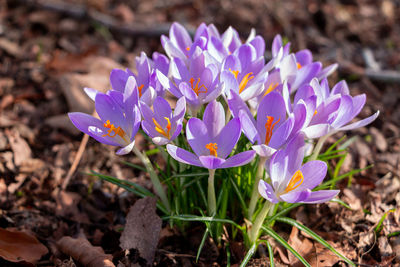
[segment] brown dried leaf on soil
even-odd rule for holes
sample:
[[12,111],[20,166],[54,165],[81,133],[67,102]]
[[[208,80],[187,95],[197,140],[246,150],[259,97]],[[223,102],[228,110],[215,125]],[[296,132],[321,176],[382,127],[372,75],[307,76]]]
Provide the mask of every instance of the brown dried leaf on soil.
[[27,262],[33,264],[37,262],[42,256],[48,253],[48,249],[33,236],[29,234],[19,231],[11,230],[13,231],[0,228],[0,257],[8,261],[13,262]]
[[103,249],[100,247],[95,247],[91,245],[89,241],[85,238],[79,238],[75,239],[67,236],[62,238],[57,242],[57,246],[59,250],[65,254],[70,256],[85,266],[92,267],[115,267],[111,260],[112,256],[104,253]]
[[5,129],[5,133],[9,141],[11,148],[13,152],[14,160],[14,162],[16,166],[20,166],[23,162],[31,158],[32,154],[32,152],[28,144],[20,135],[17,131],[13,129],[11,130]]
[[125,228],[120,239],[120,246],[124,249],[137,249],[141,258],[145,259],[148,265],[151,265],[153,261],[156,248],[159,240],[162,222],[161,218],[156,213],[156,199],[147,196],[146,198],[137,200],[128,213]]

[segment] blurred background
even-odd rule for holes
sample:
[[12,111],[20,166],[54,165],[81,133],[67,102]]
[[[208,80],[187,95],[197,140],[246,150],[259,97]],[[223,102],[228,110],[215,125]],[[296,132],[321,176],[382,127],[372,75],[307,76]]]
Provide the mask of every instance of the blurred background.
[[[83,137],[69,122],[66,113],[72,111],[93,112],[93,103],[82,93],[83,86],[105,91],[110,88],[108,75],[113,68],[135,68],[135,58],[143,50],[149,57],[155,51],[163,52],[160,42],[161,33],[167,35],[171,22],[178,21],[192,32],[202,22],[215,24],[221,33],[232,25],[245,41],[252,28],[265,39],[268,59],[273,38],[278,33],[291,42],[292,51],[308,48],[324,66],[337,62],[340,68],[330,77],[330,86],[343,78],[348,81],[352,95],[367,93],[367,103],[359,117],[367,117],[379,109],[382,115],[371,125],[348,134],[355,138],[343,167],[343,172],[373,164],[373,168],[363,171],[352,180],[353,186],[348,189],[344,183],[342,197],[354,210],[346,210],[331,203],[314,218],[306,216],[310,211],[299,210],[293,217],[322,231],[349,236],[346,240],[335,240],[336,244],[351,258],[356,258],[360,263],[383,264],[390,262],[400,253],[400,240],[393,238],[382,242],[391,248],[381,245],[366,234],[390,207],[399,206],[400,140],[400,0],[307,0],[269,1],[253,0],[239,1],[217,0],[210,1],[166,0],[127,1],[117,0],[1,0],[0,5],[0,209],[0,226],[29,229],[44,243],[84,231],[89,240],[111,254],[119,254],[118,228],[125,223],[125,215],[136,197],[113,185],[102,183],[85,174],[92,170],[124,179],[129,179],[151,189],[146,174],[122,164],[121,160],[139,163],[133,156],[117,157],[113,148],[97,143],[91,139],[82,153],[77,153]],[[196,255],[196,229],[193,230],[194,241],[183,238],[169,228],[158,246],[165,250]],[[161,250],[157,255],[157,261],[168,266],[175,264],[190,266],[195,263],[192,258],[171,257]],[[212,244],[207,244],[209,255],[198,264],[206,266],[212,262],[223,265],[223,258]],[[400,212],[396,211],[392,217],[390,233],[398,229]],[[51,265],[61,259],[51,252],[42,263]],[[71,169],[74,159],[83,153],[80,164]],[[138,144],[143,147],[148,145],[139,135]],[[330,139],[331,144],[342,135]],[[234,253],[241,254],[240,245]]]

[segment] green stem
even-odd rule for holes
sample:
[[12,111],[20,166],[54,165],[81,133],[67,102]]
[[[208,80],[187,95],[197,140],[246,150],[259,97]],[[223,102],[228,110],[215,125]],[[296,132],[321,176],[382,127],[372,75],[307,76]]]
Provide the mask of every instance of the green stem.
[[142,162],[146,168],[149,174],[155,191],[158,196],[160,197],[161,201],[165,207],[168,211],[169,212],[171,211],[168,199],[157,174],[154,169],[149,159],[145,153],[140,152],[136,146],[134,146],[133,151],[135,154]]
[[310,157],[310,161],[316,160],[323,146],[325,141],[333,134],[331,133],[320,138],[317,143],[314,149],[312,156]]
[[251,220],[255,210],[258,199],[259,199],[258,186],[260,180],[263,176],[264,170],[264,166],[267,159],[266,157],[260,157],[259,163],[256,174],[251,197],[248,212],[248,219]]
[[226,123],[228,123],[230,119],[231,115],[231,113],[230,109],[228,109],[226,115],[225,119]]
[[210,216],[214,216],[216,213],[216,200],[214,184],[214,180],[215,170],[213,169],[209,169],[208,188],[208,212]]
[[250,241],[251,244],[255,243],[259,235],[260,230],[263,223],[269,211],[273,205],[271,202],[267,201],[266,201],[262,209],[259,214],[258,214],[252,227],[249,233],[249,237]]

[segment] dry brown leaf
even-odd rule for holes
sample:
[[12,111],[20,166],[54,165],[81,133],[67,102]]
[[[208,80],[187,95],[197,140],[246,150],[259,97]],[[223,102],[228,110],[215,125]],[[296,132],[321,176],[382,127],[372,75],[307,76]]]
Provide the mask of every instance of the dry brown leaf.
[[9,141],[11,148],[13,152],[14,160],[14,162],[16,166],[20,166],[23,162],[31,158],[32,152],[28,144],[20,135],[17,131],[13,129],[11,130],[5,129],[5,133]]
[[[313,258],[314,251],[315,253],[312,242],[308,239],[306,238],[300,239],[298,235],[299,231],[297,227],[292,227],[292,229],[288,242],[296,251],[308,261],[311,259],[315,259],[315,255]],[[291,266],[303,266],[299,261],[292,253],[288,252],[289,261]]]
[[0,228],[0,257],[8,261],[15,262],[26,262],[34,264],[44,255],[48,253],[48,249],[33,236],[26,233],[20,231],[8,230]]
[[9,40],[5,38],[0,38],[0,48],[9,54],[17,58],[19,58],[22,56],[22,52],[20,46],[16,43],[12,42]]
[[120,246],[124,249],[134,249],[138,250],[140,257],[146,260],[148,265],[152,265],[156,248],[159,240],[162,222],[161,218],[156,213],[156,198],[146,197],[135,202],[128,213],[125,228],[120,239]]
[[83,265],[89,267],[115,267],[111,260],[112,256],[108,254],[105,254],[101,247],[95,247],[91,245],[89,241],[85,238],[79,238],[75,239],[70,237],[62,237],[57,243],[57,247],[65,254],[70,256],[81,263]]

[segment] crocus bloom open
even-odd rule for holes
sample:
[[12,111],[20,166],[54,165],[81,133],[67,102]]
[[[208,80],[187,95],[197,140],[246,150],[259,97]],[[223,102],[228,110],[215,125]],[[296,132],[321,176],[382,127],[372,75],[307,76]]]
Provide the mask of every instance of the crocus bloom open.
[[203,120],[196,118],[192,118],[188,121],[186,129],[187,139],[195,154],[170,144],[167,145],[167,150],[172,157],[178,161],[188,164],[203,167],[209,169],[227,168],[239,166],[249,163],[255,156],[255,151],[247,151],[239,153],[231,157],[227,158],[231,153],[241,134],[241,128],[239,118],[234,118],[225,125],[225,113],[222,105],[218,102],[214,100],[207,105],[203,116]]
[[169,104],[166,100],[161,97],[157,97],[154,102],[153,107],[154,112],[143,102],[140,103],[140,108],[144,119],[142,122],[142,127],[146,134],[150,136],[155,144],[164,145],[172,141],[178,136],[182,129],[182,122],[185,114],[186,106],[186,102],[184,97],[182,97],[177,101],[176,106],[173,113]]
[[134,138],[140,126],[141,117],[139,109],[135,103],[137,102],[137,95],[135,95],[135,88],[137,93],[136,83],[133,77],[129,77],[126,88],[124,93],[112,90],[109,91],[105,94],[99,92],[94,96],[95,100],[95,107],[100,119],[94,117],[84,113],[78,112],[68,113],[69,117],[73,124],[81,131],[87,134],[102,143],[110,145],[123,147],[115,153],[121,155],[129,153],[133,148],[135,142]]
[[231,95],[229,97],[228,103],[234,117],[240,118],[243,131],[247,137],[253,144],[256,142],[258,143],[252,147],[261,157],[269,157],[278,149],[286,144],[294,126],[294,116],[289,116],[286,120],[286,114],[285,103],[281,95],[276,92],[272,92],[263,98],[257,110],[257,119],[256,121],[246,105],[235,92],[231,91]]
[[240,95],[243,100],[246,101],[259,95],[264,89],[264,84],[268,76],[268,72],[262,71],[265,62],[263,57],[258,57],[256,50],[251,44],[244,44],[237,49],[232,55],[227,56],[222,66],[223,71],[221,73],[220,79],[222,83],[225,83],[225,94],[228,94],[230,90],[233,90]]
[[322,182],[326,175],[327,171],[327,167],[326,163],[318,160],[308,162],[302,165],[304,154],[304,136],[300,134],[291,140],[286,148],[275,153],[272,157],[269,163],[269,172],[271,180],[271,184],[261,180],[259,183],[259,192],[264,198],[273,203],[277,203],[281,201],[292,203],[322,203],[330,200],[339,193],[339,190],[330,190],[310,191]]
[[210,56],[199,48],[197,46],[189,61],[187,66],[184,61],[179,58],[174,58],[170,64],[170,72],[172,76],[173,82],[161,72],[157,71],[157,76],[162,85],[173,94],[177,98],[184,96],[190,110],[195,114],[202,104],[207,103],[215,99],[220,95],[223,88],[218,81],[218,73],[219,75],[218,67],[211,61],[213,61]]

